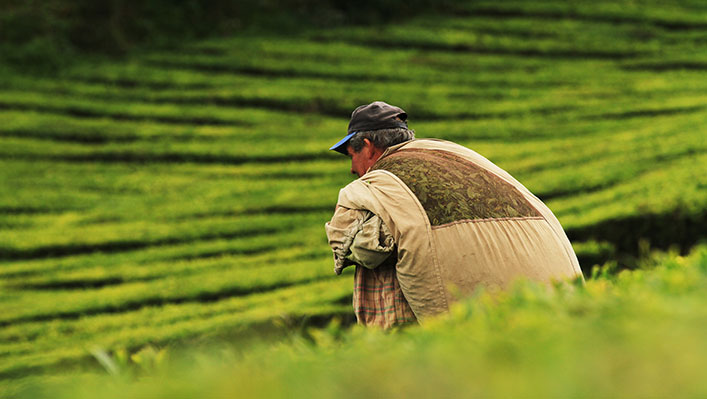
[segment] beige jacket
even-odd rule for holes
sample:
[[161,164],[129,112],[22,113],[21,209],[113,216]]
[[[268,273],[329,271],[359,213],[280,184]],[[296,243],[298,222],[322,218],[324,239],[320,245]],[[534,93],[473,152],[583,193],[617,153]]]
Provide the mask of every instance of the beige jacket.
[[[406,142],[388,149],[366,174],[339,191],[338,205],[344,208],[369,211],[381,221],[369,216],[352,225],[349,247],[367,220],[377,235],[383,227],[397,247],[396,270],[401,289],[417,318],[422,320],[426,317],[447,311],[459,293],[468,295],[480,286],[506,287],[520,277],[542,282],[580,278],[582,274],[574,251],[558,220],[542,202],[509,174],[472,150],[444,140],[421,139]],[[362,246],[379,250],[379,260],[390,251],[386,244],[382,250],[364,239]],[[343,234],[327,228],[330,238]],[[352,213],[341,211],[340,216],[351,217]],[[377,243],[387,243],[382,235]],[[343,259],[337,268],[345,267]]]

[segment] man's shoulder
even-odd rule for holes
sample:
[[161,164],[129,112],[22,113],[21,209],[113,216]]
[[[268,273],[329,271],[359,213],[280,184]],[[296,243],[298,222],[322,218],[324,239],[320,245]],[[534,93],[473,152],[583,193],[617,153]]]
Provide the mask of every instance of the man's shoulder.
[[469,148],[454,142],[442,139],[432,138],[423,138],[421,139],[414,139],[389,148],[383,155],[382,158],[402,150],[419,150],[442,151],[458,156],[472,162],[478,163],[485,167],[490,166],[490,161],[480,154]]
[[342,193],[359,194],[364,194],[369,192],[371,186],[379,186],[388,184],[390,180],[394,178],[392,174],[384,170],[374,169],[376,170],[369,170],[366,174],[344,186],[340,191],[340,197]]
[[370,170],[366,174],[345,186],[340,190],[338,198],[338,204],[345,207],[356,209],[366,209],[373,210],[371,203],[387,203],[396,199],[410,195],[409,190],[405,185],[397,176],[390,172],[385,170]]
[[445,150],[453,152],[464,152],[473,151],[467,147],[454,142],[442,139],[434,138],[423,138],[409,141],[405,148],[427,149],[434,150]]
[[386,153],[391,153],[402,149],[415,148],[419,148],[423,149],[428,148],[433,149],[442,146],[456,146],[464,148],[464,147],[452,142],[446,140],[434,138],[421,138],[417,139],[413,139],[390,147],[384,152],[384,157]]

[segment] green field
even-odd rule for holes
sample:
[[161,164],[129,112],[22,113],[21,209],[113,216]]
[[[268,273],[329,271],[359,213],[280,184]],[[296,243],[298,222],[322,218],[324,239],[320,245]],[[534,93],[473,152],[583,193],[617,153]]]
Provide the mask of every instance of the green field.
[[95,352],[107,371],[101,376],[75,373],[71,378],[46,380],[42,390],[29,390],[25,397],[62,398],[202,397],[211,398],[255,397],[293,398],[430,397],[566,398],[631,397],[641,398],[704,397],[707,393],[704,371],[707,364],[707,332],[704,328],[707,317],[707,247],[703,246],[687,257],[657,256],[642,265],[646,269],[590,279],[585,286],[561,286],[551,290],[531,284],[520,284],[504,295],[481,294],[453,308],[450,315],[418,327],[386,334],[374,329],[356,328],[345,332],[337,323],[303,336],[294,336],[278,344],[202,346],[185,351],[147,347],[129,357],[125,351]]
[[100,367],[90,352],[93,347],[133,352],[148,345],[164,347],[212,339],[240,340],[258,333],[277,336],[337,317],[350,323],[352,275],[336,277],[322,226],[332,213],[339,189],[353,179],[347,159],[327,150],[345,131],[351,109],[378,99],[404,107],[417,136],[450,139],[476,150],[513,175],[547,203],[565,228],[589,277],[593,265],[607,263],[613,270],[638,267],[649,249],[672,249],[686,253],[707,235],[707,3],[687,0],[670,5],[659,2],[474,2],[453,15],[420,17],[390,25],[297,31],[286,37],[264,33],[191,42],[170,50],[144,50],[119,60],[87,58],[47,77],[0,69],[0,395],[14,393],[22,384]]

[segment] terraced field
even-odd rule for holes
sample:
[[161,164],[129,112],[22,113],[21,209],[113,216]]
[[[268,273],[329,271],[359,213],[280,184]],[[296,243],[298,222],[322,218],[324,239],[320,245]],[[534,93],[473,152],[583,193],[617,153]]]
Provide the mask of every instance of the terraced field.
[[341,187],[350,181],[348,160],[326,150],[343,135],[352,108],[379,99],[405,108],[418,137],[446,138],[471,147],[511,173],[547,203],[567,230],[587,275],[594,264],[609,261],[628,267],[647,247],[688,249],[706,236],[707,210],[707,4],[687,0],[678,5],[644,2],[594,2],[588,6],[558,2],[476,3],[454,16],[421,18],[381,27],[304,30],[285,37],[262,35],[188,43],[178,49],[140,53],[120,62],[85,61],[50,78],[4,72],[0,79],[0,371],[0,386],[10,388],[24,379],[62,373],[90,363],[90,347],[137,349],[147,344],[166,345],[214,336],[246,335],[325,320],[336,315],[350,321],[351,274],[335,278],[323,230]]

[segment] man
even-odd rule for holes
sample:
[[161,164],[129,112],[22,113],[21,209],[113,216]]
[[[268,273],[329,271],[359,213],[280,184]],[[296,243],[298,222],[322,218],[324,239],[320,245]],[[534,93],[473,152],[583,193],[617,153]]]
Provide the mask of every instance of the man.
[[360,177],[340,191],[336,211],[325,229],[334,254],[336,274],[349,265],[356,265],[353,302],[358,323],[386,328],[418,320],[447,311],[451,302],[481,286],[506,287],[520,277],[542,282],[581,278],[582,274],[575,254],[559,222],[545,205],[509,174],[472,150],[447,141],[431,139],[414,139],[414,132],[408,129],[406,113],[401,108],[377,101],[357,108],[352,114],[347,135],[330,149],[351,156],[351,172]]

